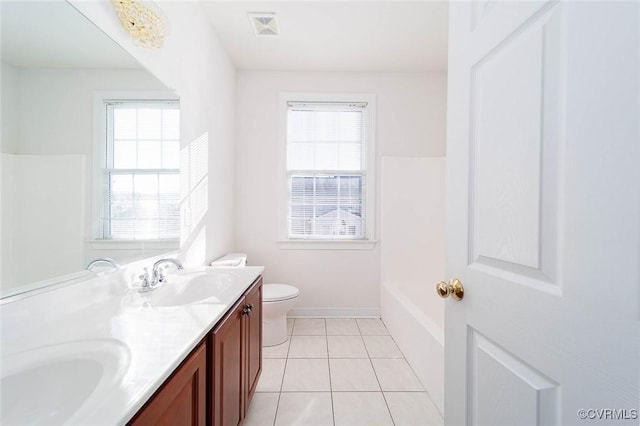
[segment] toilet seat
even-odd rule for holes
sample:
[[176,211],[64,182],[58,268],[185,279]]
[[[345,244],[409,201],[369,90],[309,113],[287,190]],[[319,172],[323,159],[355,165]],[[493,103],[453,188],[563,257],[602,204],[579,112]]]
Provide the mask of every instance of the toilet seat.
[[282,284],[268,284],[263,286],[263,302],[275,302],[287,300],[292,299],[298,297],[299,291],[296,287],[288,285]]

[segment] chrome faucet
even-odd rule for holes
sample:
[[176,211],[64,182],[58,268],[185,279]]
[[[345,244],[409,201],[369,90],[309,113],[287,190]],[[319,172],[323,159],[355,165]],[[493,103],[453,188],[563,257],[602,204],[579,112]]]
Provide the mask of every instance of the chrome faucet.
[[184,270],[183,266],[180,261],[172,258],[164,258],[166,259],[161,259],[155,262],[152,268],[152,272],[150,276],[147,268],[144,268],[144,274],[140,275],[141,283],[140,292],[147,292],[152,290],[162,285],[166,280],[166,278],[160,268],[161,265],[165,263],[171,263],[175,265],[178,270]]
[[183,266],[179,260],[171,258],[164,258],[166,259],[161,259],[155,262],[153,266],[152,273],[152,285],[158,285],[165,282],[166,279],[159,266],[165,263],[171,263],[175,265],[178,270],[184,270]]
[[119,269],[119,265],[115,260],[111,258],[106,257],[104,258],[98,258],[93,260],[88,263],[85,269],[91,271],[95,265],[99,264],[100,263],[106,263],[111,265],[113,270],[117,270]]

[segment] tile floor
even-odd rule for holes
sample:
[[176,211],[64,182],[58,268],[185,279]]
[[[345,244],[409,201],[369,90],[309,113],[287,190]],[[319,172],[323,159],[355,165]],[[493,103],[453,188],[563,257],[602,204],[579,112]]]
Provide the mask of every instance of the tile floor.
[[443,425],[442,418],[380,319],[328,319],[288,319],[289,339],[282,345],[263,348],[263,371],[244,425],[249,426],[362,426],[393,425],[398,426]]

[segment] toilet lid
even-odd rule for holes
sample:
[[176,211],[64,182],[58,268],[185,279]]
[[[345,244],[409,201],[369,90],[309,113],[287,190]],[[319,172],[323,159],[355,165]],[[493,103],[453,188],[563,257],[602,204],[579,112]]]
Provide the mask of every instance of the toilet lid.
[[299,291],[296,287],[288,285],[280,284],[266,284],[263,288],[263,301],[268,302],[272,302],[286,300],[294,298],[298,296]]

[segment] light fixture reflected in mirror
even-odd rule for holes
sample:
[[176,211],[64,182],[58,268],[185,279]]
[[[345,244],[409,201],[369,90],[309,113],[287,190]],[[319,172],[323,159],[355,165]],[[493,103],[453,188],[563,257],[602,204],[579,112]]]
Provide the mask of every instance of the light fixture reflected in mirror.
[[154,3],[146,1],[141,3],[137,0],[112,0],[113,6],[123,27],[134,39],[138,45],[148,48],[160,48],[164,45],[164,40],[168,32],[168,21],[160,9]]

